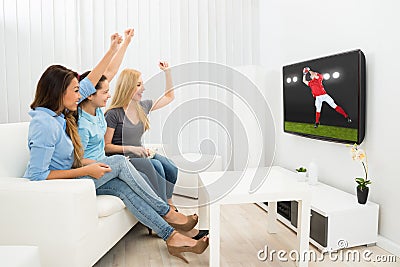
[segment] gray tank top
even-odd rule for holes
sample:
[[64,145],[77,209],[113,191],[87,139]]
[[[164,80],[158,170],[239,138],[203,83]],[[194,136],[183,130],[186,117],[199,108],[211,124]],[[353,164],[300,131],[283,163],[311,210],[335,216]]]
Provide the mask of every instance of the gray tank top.
[[[115,131],[112,140],[112,144],[120,145],[142,146],[141,138],[144,132],[144,125],[140,120],[137,124],[133,124],[125,115],[125,111],[121,108],[117,108],[110,110],[105,114],[105,118],[107,123],[107,127],[115,129]],[[143,109],[146,114],[149,114],[151,108],[153,104],[153,100],[145,100],[139,102]]]

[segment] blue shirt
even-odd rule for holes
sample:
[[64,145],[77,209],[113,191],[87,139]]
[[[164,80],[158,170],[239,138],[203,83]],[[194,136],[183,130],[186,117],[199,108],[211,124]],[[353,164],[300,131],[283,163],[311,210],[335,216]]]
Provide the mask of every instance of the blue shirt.
[[84,158],[92,159],[98,161],[100,161],[106,157],[104,147],[105,149],[104,135],[106,131],[107,127],[103,112],[100,108],[96,108],[96,117],[90,114],[79,108],[78,110],[79,118],[78,122],[79,126],[79,133],[81,140],[82,145],[84,152]]
[[[28,139],[28,147],[30,151],[30,158],[24,177],[33,180],[46,180],[51,170],[66,170],[71,169],[74,159],[73,152],[74,148],[71,140],[65,131],[66,127],[66,122],[63,114],[58,115],[52,110],[42,107],[38,107],[28,113],[32,118],[29,126]],[[87,77],[79,83],[79,91],[83,99],[97,91],[89,79]]]
[[29,126],[28,139],[28,145],[30,152],[30,160],[26,171],[24,177],[33,180],[45,180],[48,176],[51,170],[64,170],[71,169],[74,159],[73,152],[74,148],[71,140],[65,131],[66,123],[63,114],[58,115],[53,111],[42,107],[38,107],[28,113],[32,118]]

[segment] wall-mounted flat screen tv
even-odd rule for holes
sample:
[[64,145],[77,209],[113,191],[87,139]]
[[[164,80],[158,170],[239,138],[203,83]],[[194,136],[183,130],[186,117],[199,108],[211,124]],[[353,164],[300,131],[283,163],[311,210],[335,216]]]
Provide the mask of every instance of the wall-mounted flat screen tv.
[[361,49],[314,59],[285,66],[283,68],[284,132],[312,138],[344,143],[362,143],[365,133],[365,98],[366,92],[365,79],[365,57]]

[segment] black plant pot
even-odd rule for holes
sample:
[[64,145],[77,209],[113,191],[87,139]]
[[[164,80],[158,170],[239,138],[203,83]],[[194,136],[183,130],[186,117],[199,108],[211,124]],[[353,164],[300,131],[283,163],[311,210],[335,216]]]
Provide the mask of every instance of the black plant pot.
[[369,188],[367,187],[362,190],[357,186],[357,195],[358,203],[361,204],[365,204],[367,201],[369,190]]

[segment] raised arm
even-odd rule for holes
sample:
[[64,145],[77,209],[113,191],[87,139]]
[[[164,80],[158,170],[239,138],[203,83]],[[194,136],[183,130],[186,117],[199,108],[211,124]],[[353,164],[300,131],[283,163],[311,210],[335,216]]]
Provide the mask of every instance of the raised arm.
[[112,59],[106,70],[104,74],[109,82],[114,78],[121,64],[127,49],[134,35],[134,29],[126,29],[124,33],[124,40],[120,46],[120,47]]
[[306,74],[303,74],[303,80],[302,80],[305,85],[306,83],[307,87],[309,82],[306,80]]
[[308,82],[306,79],[306,75],[310,70],[310,68],[308,67],[304,67],[303,70],[303,80],[302,78],[303,83],[304,83],[308,86],[309,83]]
[[172,80],[171,71],[167,62],[160,62],[159,65],[160,69],[164,71],[166,80],[166,84],[165,91],[164,95],[156,101],[155,102],[152,107],[151,110],[156,110],[161,108],[167,105],[173,101],[174,99],[174,92]]
[[93,69],[89,74],[87,77],[95,87],[96,83],[97,84],[101,77],[105,72],[107,68],[114,56],[117,52],[120,44],[121,44],[122,40],[122,38],[118,33],[114,33],[111,37],[111,44],[109,49],[101,60]]

